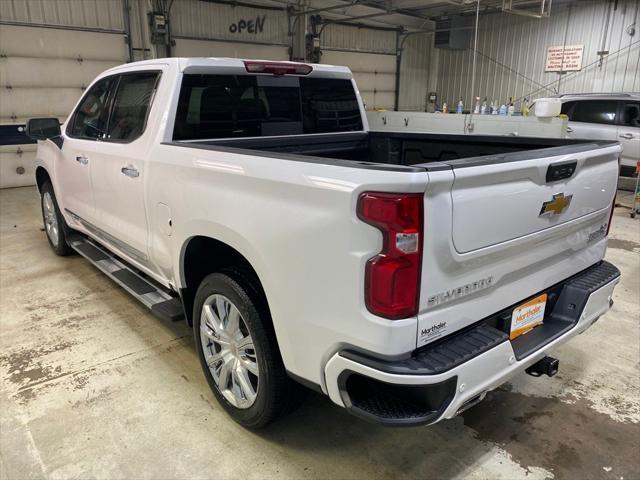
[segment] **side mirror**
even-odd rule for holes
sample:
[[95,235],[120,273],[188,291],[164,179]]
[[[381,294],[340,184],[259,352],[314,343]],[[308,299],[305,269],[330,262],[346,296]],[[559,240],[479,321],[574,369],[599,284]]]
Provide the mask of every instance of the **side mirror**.
[[60,121],[56,118],[34,118],[27,121],[25,132],[27,136],[34,140],[42,140],[59,138],[61,136]]

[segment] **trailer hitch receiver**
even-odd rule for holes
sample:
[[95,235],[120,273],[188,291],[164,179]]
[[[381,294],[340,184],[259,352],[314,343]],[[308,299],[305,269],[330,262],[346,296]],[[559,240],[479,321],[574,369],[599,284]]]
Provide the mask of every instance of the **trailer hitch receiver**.
[[539,377],[544,374],[545,375],[552,377],[558,373],[559,365],[559,360],[548,356],[546,356],[540,360],[526,369],[525,372],[530,375],[535,377]]

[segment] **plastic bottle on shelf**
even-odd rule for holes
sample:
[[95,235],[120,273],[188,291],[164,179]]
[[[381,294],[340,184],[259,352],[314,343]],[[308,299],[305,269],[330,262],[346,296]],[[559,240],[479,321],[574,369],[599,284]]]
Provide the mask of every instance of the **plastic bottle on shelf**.
[[515,108],[514,101],[513,97],[510,97],[507,111],[508,116],[513,116],[513,115],[515,112]]
[[484,115],[490,112],[487,111],[487,97],[485,96],[480,109],[480,114],[483,115]]
[[499,115],[504,116],[508,115],[507,114],[507,108],[506,104],[502,104],[499,109]]
[[494,115],[498,115],[498,104],[497,100],[494,100],[491,105],[491,114]]
[[475,100],[474,114],[480,114],[480,108],[481,110],[480,103],[480,97],[478,96],[476,97],[475,98],[476,102]]
[[442,106],[442,113],[448,113],[448,106],[446,102],[444,102]]
[[461,97],[457,105],[456,112],[457,113],[462,114],[464,109],[464,106],[462,98]]
[[522,106],[522,115],[526,117],[529,116],[529,103],[530,101],[529,96],[525,96]]

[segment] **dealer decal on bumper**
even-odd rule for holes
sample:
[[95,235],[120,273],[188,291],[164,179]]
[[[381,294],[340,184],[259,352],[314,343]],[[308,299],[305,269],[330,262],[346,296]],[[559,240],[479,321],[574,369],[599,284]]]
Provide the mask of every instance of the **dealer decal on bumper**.
[[512,340],[525,333],[531,330],[537,326],[543,323],[546,303],[547,299],[547,294],[545,293],[520,306],[513,310],[510,331],[510,339]]

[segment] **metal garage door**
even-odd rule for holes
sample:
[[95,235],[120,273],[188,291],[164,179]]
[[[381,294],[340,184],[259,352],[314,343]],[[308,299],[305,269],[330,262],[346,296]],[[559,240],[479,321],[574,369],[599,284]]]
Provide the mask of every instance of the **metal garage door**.
[[175,38],[176,44],[174,48],[175,55],[181,57],[228,57],[273,60],[288,60],[288,47],[276,45],[265,45],[235,42],[211,41],[179,38]]
[[354,52],[330,51],[324,50],[322,56],[322,64],[345,65],[351,69],[358,86],[367,110],[379,108],[394,109],[395,83],[396,59],[395,55]]
[[34,184],[34,165],[35,144],[15,144],[27,140],[17,131],[28,118],[46,116],[58,117],[63,121],[83,91],[97,74],[108,68],[126,62],[128,54],[123,34],[29,26],[0,25],[0,188]]
[[239,2],[237,5],[224,2],[217,3],[194,0],[182,0],[174,4],[171,15],[172,21],[172,34],[176,44],[173,50],[173,55],[190,57],[207,56],[246,58],[276,60],[285,60],[289,59],[288,48],[288,24],[286,10],[282,7],[253,8]]

